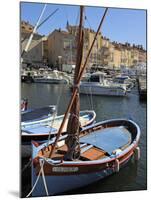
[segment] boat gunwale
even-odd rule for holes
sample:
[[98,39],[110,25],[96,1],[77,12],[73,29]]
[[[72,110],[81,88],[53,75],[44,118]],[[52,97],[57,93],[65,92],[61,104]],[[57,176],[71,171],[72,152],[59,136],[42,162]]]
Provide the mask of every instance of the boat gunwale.
[[108,163],[125,156],[127,154],[132,151],[136,148],[138,143],[136,142],[133,143],[128,147],[116,156],[112,157],[111,156],[107,156],[104,158],[102,158],[97,160],[83,161],[65,161],[63,160],[60,162],[54,160],[49,158],[45,158],[41,156],[41,158],[39,155],[39,159],[41,160],[44,160],[50,164],[51,165],[52,163],[52,166],[65,166],[63,167],[67,166],[69,167],[74,165],[77,166],[88,165],[103,164]]
[[[47,117],[44,118],[39,118],[36,120],[30,120],[21,122],[21,126],[28,126],[28,123],[32,124],[36,124],[40,122],[42,122],[42,123],[46,121],[51,119],[52,115],[51,113],[45,116]],[[48,108],[55,108],[56,110],[56,105],[49,105]],[[31,112],[33,111],[36,110],[36,108],[34,109],[30,109],[32,110],[28,112]],[[38,109],[44,108],[42,106],[41,108],[37,108]],[[23,114],[27,114],[25,113],[20,113]]]
[[106,85],[101,85],[100,83],[94,82],[93,83],[95,84],[89,84],[92,82],[88,83],[90,82],[86,83],[88,82],[83,82],[80,84],[80,88],[81,86],[88,87],[93,87],[93,86],[105,88],[114,89],[121,89],[123,91],[127,91],[125,87],[123,86],[125,85],[118,85],[120,84],[115,85],[117,84],[111,85],[110,86],[110,87]]
[[[87,113],[85,114],[91,115],[93,116],[91,120],[89,120],[87,124],[85,124],[82,128],[86,127],[91,125],[96,118],[96,114],[94,110],[86,110],[84,111],[80,111],[80,113]],[[46,133],[41,133],[37,134],[33,133],[29,133],[25,130],[21,130],[22,132],[21,137],[27,136],[31,137],[36,136],[34,137],[46,136],[50,134]],[[50,116],[49,119],[47,117],[47,120],[45,119],[46,120],[41,122],[40,120],[40,124],[41,124],[47,121],[48,120],[48,121],[53,119],[53,116]],[[58,119],[63,118],[64,115],[58,115],[60,116],[56,116],[55,119],[56,120],[60,120]],[[53,133],[50,135],[55,135],[58,133]],[[37,124],[38,122],[35,123],[35,124],[31,124],[33,125]],[[20,125],[23,126],[29,126],[27,125]],[[81,115],[80,117],[82,117]]]

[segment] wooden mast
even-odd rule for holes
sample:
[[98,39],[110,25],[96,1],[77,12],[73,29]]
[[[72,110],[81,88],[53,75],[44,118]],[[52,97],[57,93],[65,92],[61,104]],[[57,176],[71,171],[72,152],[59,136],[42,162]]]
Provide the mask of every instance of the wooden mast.
[[68,148],[67,154],[65,155],[64,159],[67,160],[73,160],[79,158],[80,154],[79,135],[79,130],[80,126],[79,121],[80,101],[79,96],[78,79],[81,69],[82,65],[83,49],[83,27],[83,13],[84,7],[82,6],[80,6],[80,19],[79,23],[78,34],[76,35],[77,39],[77,48],[76,65],[74,75],[74,88],[78,87],[77,88],[77,92],[74,100],[70,111],[70,115],[67,127],[67,134],[68,136],[65,142]]
[[78,91],[79,86],[80,82],[81,79],[87,64],[88,60],[90,56],[90,54],[94,45],[95,41],[100,30],[102,25],[107,12],[108,8],[106,8],[100,23],[94,38],[88,53],[86,59],[82,68],[78,77],[77,83],[77,87],[74,87],[74,89],[70,100],[69,103],[68,107],[63,119],[62,123],[60,127],[54,143],[53,143],[51,151],[49,155],[49,157],[51,157],[53,153],[59,138],[61,134],[63,129],[69,113],[73,104],[75,98]]

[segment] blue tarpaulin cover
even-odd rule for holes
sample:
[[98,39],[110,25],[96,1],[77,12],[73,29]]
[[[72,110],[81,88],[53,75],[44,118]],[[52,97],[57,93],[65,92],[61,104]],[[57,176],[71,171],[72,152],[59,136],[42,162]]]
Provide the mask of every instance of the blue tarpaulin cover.
[[52,132],[57,131],[57,129],[50,127],[48,127],[40,125],[40,126],[33,127],[27,128],[24,129],[24,127],[22,130],[28,133],[35,134],[45,133],[43,134],[48,133],[51,131]]
[[131,134],[125,127],[121,126],[120,127],[106,128],[101,130],[95,131],[92,133],[80,138],[80,142],[91,144],[102,149],[110,154],[116,149],[120,148],[131,143]]

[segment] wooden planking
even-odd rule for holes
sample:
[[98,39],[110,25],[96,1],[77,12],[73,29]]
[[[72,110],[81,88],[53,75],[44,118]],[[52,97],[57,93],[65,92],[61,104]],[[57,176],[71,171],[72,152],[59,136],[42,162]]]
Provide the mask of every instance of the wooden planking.
[[81,156],[90,160],[97,160],[105,156],[105,152],[97,148],[93,147],[92,147],[86,151],[85,152],[81,154]]
[[[82,153],[81,152],[81,157],[89,160],[97,160],[105,156],[105,152],[104,151],[93,146],[89,149],[89,148],[85,151]],[[53,154],[52,155],[52,159],[63,158],[63,157],[67,151],[67,147],[68,146],[64,145],[63,146],[55,150]],[[39,154],[39,155],[43,157],[47,157],[48,158],[50,153],[51,147],[50,145],[48,149],[47,147],[43,152],[41,150]]]

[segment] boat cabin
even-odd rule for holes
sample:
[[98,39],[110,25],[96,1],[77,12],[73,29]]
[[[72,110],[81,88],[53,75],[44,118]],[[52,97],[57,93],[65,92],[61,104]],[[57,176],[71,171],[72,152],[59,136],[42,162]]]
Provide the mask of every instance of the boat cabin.
[[101,72],[97,72],[92,74],[91,75],[89,79],[89,82],[95,82],[100,83],[104,83],[105,79],[105,75],[107,74]]

